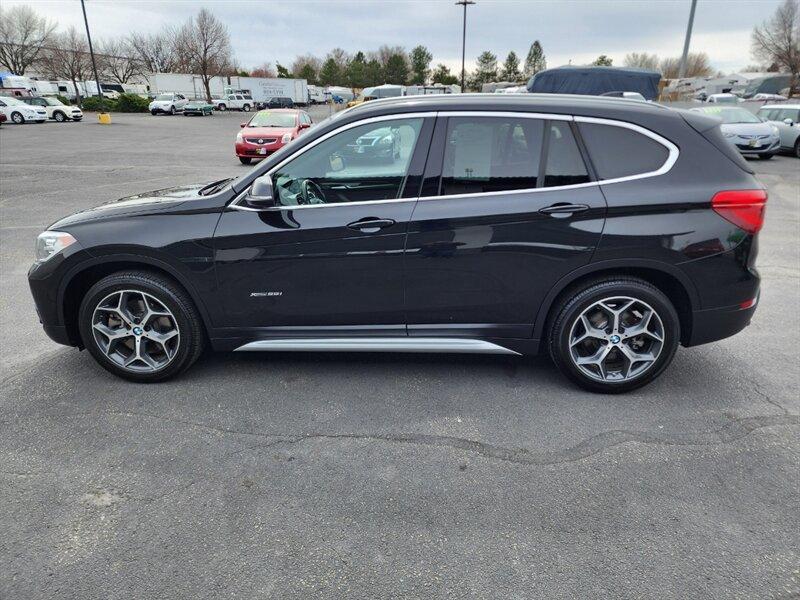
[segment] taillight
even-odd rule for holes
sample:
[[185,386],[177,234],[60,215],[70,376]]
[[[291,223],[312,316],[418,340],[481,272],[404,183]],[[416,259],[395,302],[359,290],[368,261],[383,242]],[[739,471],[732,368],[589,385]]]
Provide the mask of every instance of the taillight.
[[757,233],[763,227],[767,195],[766,190],[759,189],[755,190],[738,190],[722,191],[715,194],[711,202],[713,210],[725,219],[751,234]]

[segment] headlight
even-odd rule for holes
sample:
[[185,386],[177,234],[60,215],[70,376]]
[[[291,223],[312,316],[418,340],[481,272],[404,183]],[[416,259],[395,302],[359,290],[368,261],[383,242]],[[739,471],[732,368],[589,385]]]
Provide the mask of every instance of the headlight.
[[285,144],[291,142],[293,138],[291,133],[287,133],[282,136],[282,143]]
[[76,239],[68,233],[55,231],[45,231],[38,236],[36,244],[36,261],[42,263],[77,241]]
[[243,134],[242,132],[238,132],[236,136],[236,141],[241,142],[243,141]]

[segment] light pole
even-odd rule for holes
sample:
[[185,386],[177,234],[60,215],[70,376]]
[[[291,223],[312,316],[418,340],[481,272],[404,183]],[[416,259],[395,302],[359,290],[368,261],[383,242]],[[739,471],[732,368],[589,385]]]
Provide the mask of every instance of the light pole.
[[463,21],[462,44],[462,58],[461,81],[461,91],[464,92],[465,86],[465,47],[467,6],[477,3],[473,0],[459,0],[454,4],[463,6]]
[[680,79],[685,77],[686,73],[689,49],[697,0],[692,0],[683,51],[679,67],[678,78]]
[[103,98],[99,80],[95,57],[93,49],[85,7],[84,0],[81,0],[81,3],[86,30],[89,48],[97,90],[97,94],[101,101],[101,107]]

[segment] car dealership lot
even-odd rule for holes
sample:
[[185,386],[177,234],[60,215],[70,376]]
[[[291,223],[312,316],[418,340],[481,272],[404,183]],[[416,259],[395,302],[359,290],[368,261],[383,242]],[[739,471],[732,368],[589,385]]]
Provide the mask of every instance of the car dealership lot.
[[[204,118],[114,114],[111,127],[99,126],[91,113],[83,123],[5,126],[0,133],[0,290],[0,360],[3,366],[0,437],[0,597],[416,597],[787,597],[799,592],[798,513],[800,326],[795,314],[800,286],[800,160],[782,156],[752,163],[771,192],[765,227],[760,237],[763,296],[751,328],[723,342],[680,351],[668,372],[647,388],[625,396],[607,397],[582,393],[557,374],[548,360],[482,356],[271,354],[206,355],[188,374],[166,384],[139,386],[113,378],[83,353],[51,343],[39,328],[25,278],[36,234],[59,217],[106,200],[151,189],[230,176],[246,171],[232,152],[238,124],[250,115],[226,113]],[[328,109],[311,109],[315,120]]]

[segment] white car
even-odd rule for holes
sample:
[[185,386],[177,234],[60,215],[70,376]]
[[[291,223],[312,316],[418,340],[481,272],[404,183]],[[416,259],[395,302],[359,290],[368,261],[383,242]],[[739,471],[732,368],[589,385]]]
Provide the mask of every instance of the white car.
[[60,122],[64,122],[68,120],[80,121],[83,117],[81,109],[76,106],[71,106],[65,105],[56,98],[48,97],[30,97],[23,100],[29,105],[45,109],[48,118]]
[[786,101],[787,97],[779,94],[763,93],[759,93],[754,95],[751,99],[753,101],[768,101],[772,102],[777,101]]
[[766,105],[760,108],[757,115],[778,129],[780,136],[780,150],[791,152],[798,158],[800,158],[800,103],[786,103],[778,105]]
[[743,101],[739,97],[733,94],[729,93],[722,93],[718,94],[710,94],[706,100],[707,103],[728,104],[736,104]]
[[166,93],[160,94],[149,104],[149,109],[152,115],[157,115],[158,113],[173,114],[173,115],[177,112],[181,112],[186,104],[188,103],[188,99],[183,94],[173,93]]
[[42,123],[48,119],[46,109],[39,107],[30,105],[16,98],[6,97],[0,97],[0,110],[5,114],[9,121],[18,124],[30,122]]
[[232,110],[241,110],[245,112],[248,112],[255,107],[255,103],[251,96],[240,94],[227,94],[221,99],[215,102],[215,106],[219,111]]
[[724,137],[739,150],[742,155],[770,159],[780,150],[780,136],[777,126],[767,122],[744,108],[736,106],[719,106],[715,107],[692,108],[691,111],[700,112],[721,119],[720,127]]

